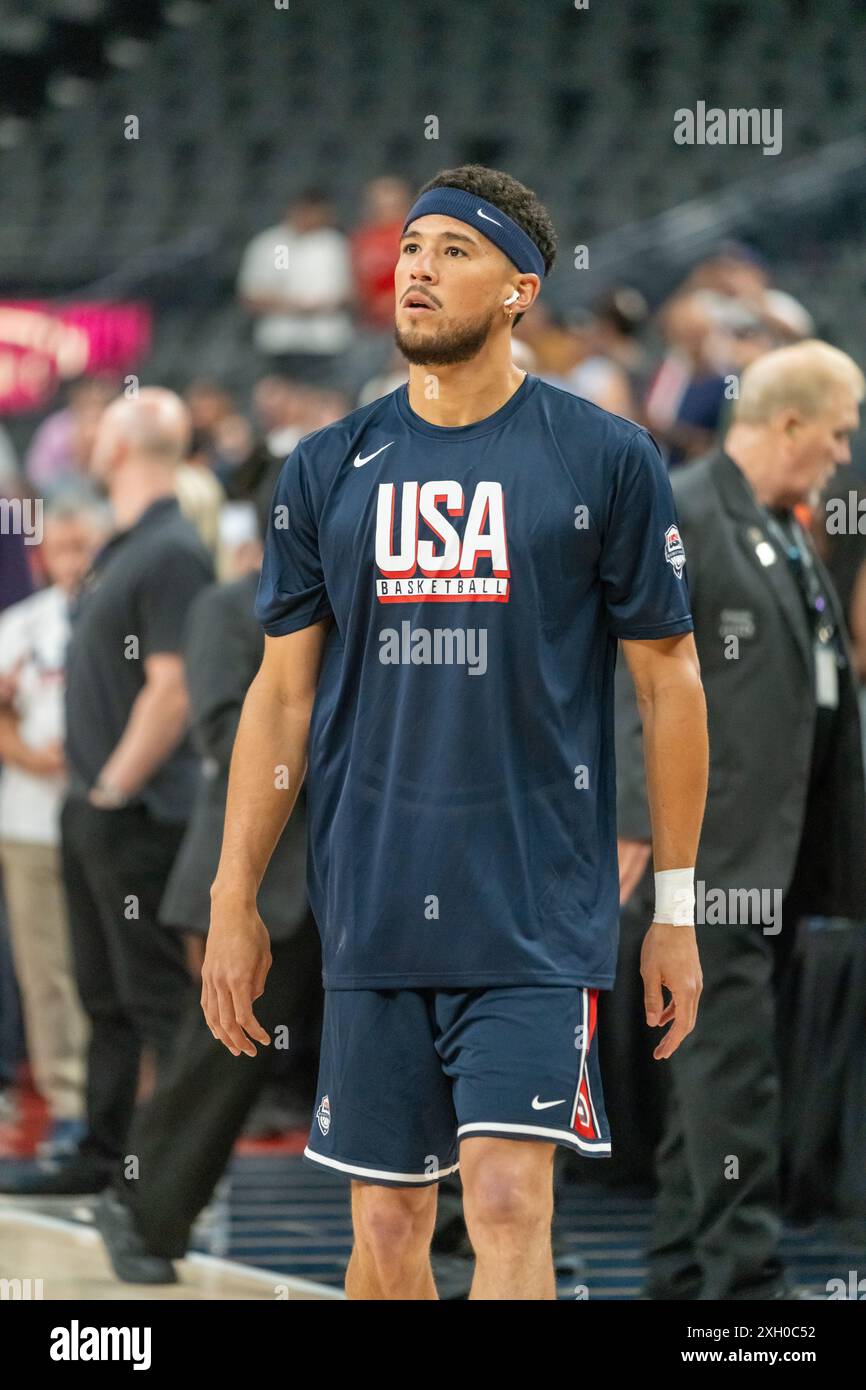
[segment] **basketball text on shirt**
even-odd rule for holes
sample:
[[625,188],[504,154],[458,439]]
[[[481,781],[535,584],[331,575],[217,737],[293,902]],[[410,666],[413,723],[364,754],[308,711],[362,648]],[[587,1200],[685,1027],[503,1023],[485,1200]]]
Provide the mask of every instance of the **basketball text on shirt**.
[[[377,597],[381,603],[455,601],[509,602],[509,573],[503,488],[500,482],[478,481],[470,500],[455,479],[423,482],[381,483],[378,489],[376,537]],[[399,539],[395,547],[395,515],[398,505],[398,485],[403,490],[399,503]],[[466,517],[461,534],[449,518]],[[434,538],[418,536],[422,521]],[[479,561],[484,561],[482,574],[478,573]]]

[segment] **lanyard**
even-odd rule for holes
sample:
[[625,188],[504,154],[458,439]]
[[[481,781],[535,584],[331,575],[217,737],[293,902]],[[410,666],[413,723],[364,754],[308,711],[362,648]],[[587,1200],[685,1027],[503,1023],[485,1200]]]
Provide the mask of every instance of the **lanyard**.
[[825,592],[812,555],[799,523],[793,514],[787,513],[786,519],[791,529],[791,535],[787,534],[777,518],[769,510],[765,509],[767,527],[786,557],[805,598],[810,621],[814,634],[822,645],[829,644],[835,638],[836,626]]

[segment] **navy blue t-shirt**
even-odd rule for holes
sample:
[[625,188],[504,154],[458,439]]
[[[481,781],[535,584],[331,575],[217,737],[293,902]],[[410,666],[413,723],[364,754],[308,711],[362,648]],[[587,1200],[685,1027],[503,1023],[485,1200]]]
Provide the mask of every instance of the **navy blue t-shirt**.
[[612,683],[618,638],[664,638],[693,630],[671,487],[658,450],[646,430],[529,374],[504,406],[485,419],[460,427],[436,427],[411,410],[406,385],[300,440],[282,468],[274,496],[255,611],[267,634],[278,637],[332,616],[312,715],[308,752],[308,890],[322,939],[324,988],[463,987],[528,983],[612,987],[619,939]]

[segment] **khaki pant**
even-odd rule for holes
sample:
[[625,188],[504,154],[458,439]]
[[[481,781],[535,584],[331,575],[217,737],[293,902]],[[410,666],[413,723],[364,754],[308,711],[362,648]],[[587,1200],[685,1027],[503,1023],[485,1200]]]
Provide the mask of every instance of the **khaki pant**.
[[75,984],[59,847],[8,839],[0,842],[0,859],[13,958],[21,997],[28,1053],[35,1086],[48,1105],[53,1119],[79,1118],[83,1113],[88,1027]]

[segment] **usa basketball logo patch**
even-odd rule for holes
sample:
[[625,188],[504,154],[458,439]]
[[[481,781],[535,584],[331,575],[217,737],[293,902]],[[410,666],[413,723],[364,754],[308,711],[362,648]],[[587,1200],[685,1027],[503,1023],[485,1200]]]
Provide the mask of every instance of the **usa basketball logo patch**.
[[331,1123],[331,1112],[329,1098],[326,1094],[322,1100],[316,1112],[316,1118],[320,1129],[323,1135],[327,1135],[329,1131]]
[[665,559],[672,567],[677,577],[681,579],[685,563],[685,552],[677,525],[670,525],[665,532]]

